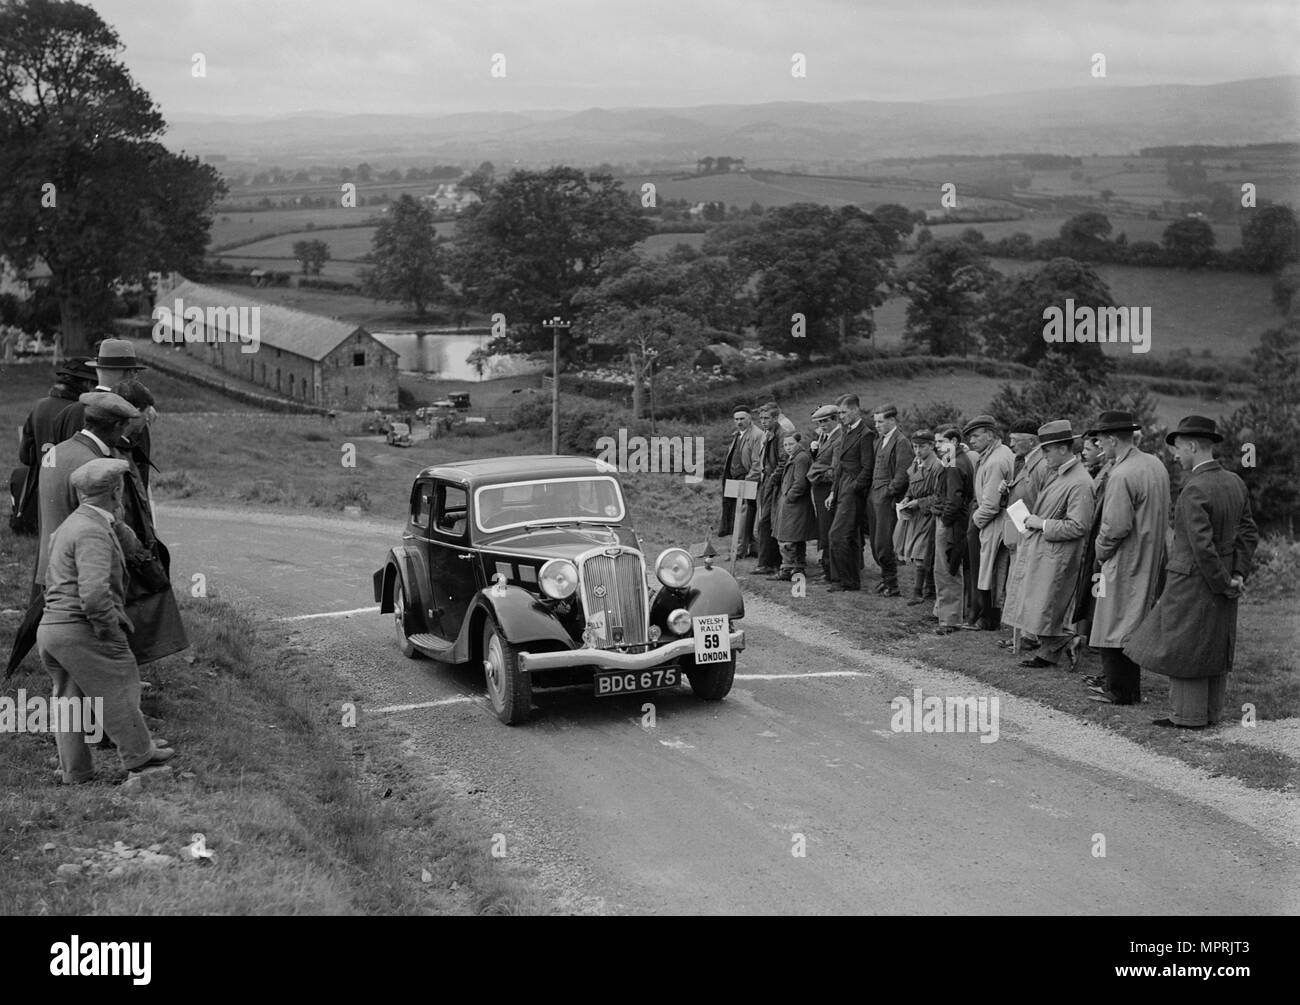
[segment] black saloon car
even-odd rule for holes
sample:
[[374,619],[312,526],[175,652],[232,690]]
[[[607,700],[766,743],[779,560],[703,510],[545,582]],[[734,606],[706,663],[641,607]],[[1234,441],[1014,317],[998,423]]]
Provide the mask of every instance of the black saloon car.
[[374,593],[383,613],[393,614],[398,646],[407,657],[427,656],[452,665],[473,662],[483,665],[488,696],[500,720],[517,725],[531,713],[533,689],[586,683],[598,697],[648,692],[677,686],[684,675],[699,698],[718,701],[730,691],[745,633],[734,626],[745,610],[736,579],[708,559],[698,568],[689,552],[675,546],[660,553],[652,568],[659,585],[651,589],[646,560],[630,521],[617,470],[601,460],[569,456],[517,456],[428,467],[415,478],[403,540],[374,574]]

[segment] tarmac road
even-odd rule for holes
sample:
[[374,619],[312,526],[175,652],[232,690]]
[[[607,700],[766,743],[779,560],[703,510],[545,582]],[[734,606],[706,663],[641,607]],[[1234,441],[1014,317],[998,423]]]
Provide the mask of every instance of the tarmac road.
[[[460,791],[465,812],[483,823],[485,855],[494,834],[504,834],[506,853],[534,870],[564,911],[616,913],[1112,913],[1271,914],[1297,911],[1296,806],[1142,751],[1127,741],[1021,699],[1003,695],[998,742],[981,742],[978,733],[912,733],[891,731],[891,700],[924,685],[926,695],[997,695],[978,682],[846,649],[824,626],[756,597],[749,604],[736,686],[724,703],[703,704],[686,687],[650,696],[598,699],[575,690],[542,698],[531,722],[513,729],[499,723],[485,701],[481,671],[401,658],[394,645],[392,618],[371,612],[283,623],[284,632],[340,671],[363,695],[360,728],[381,720],[401,726],[413,773]],[[159,507],[159,533],[170,546],[177,585],[202,572],[213,594],[250,599],[267,619],[373,607],[371,577],[401,528],[300,516],[194,509],[173,504]],[[643,726],[644,703],[655,705],[655,726]]]

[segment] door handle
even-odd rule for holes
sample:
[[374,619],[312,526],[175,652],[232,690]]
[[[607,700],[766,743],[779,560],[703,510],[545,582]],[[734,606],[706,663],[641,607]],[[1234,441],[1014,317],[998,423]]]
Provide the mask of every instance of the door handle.
[[474,557],[474,553],[468,552],[466,553],[460,553],[456,556],[462,560],[472,560]]

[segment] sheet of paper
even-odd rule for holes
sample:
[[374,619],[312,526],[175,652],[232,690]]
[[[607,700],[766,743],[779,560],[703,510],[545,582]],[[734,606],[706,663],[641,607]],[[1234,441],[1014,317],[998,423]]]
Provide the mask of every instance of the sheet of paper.
[[1025,519],[1029,514],[1029,510],[1022,500],[1017,500],[1007,507],[1007,514],[1012,520],[1019,532],[1023,533],[1026,529]]

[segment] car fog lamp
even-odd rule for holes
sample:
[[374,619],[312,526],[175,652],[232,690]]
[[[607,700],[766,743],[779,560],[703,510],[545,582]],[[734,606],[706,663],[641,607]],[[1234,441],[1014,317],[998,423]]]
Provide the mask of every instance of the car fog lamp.
[[655,563],[656,575],[663,584],[672,588],[683,588],[692,578],[694,571],[693,561],[688,552],[680,548],[669,548],[661,553]]
[[692,626],[692,620],[689,611],[683,608],[679,608],[671,612],[667,619],[668,626],[675,634],[682,635],[688,634],[691,630]]
[[574,593],[577,585],[577,569],[573,562],[565,559],[552,559],[543,564],[538,577],[541,588],[546,595],[554,599],[562,599]]
[[648,632],[648,637],[650,642],[658,642],[662,634],[661,629],[656,625],[650,625]]

